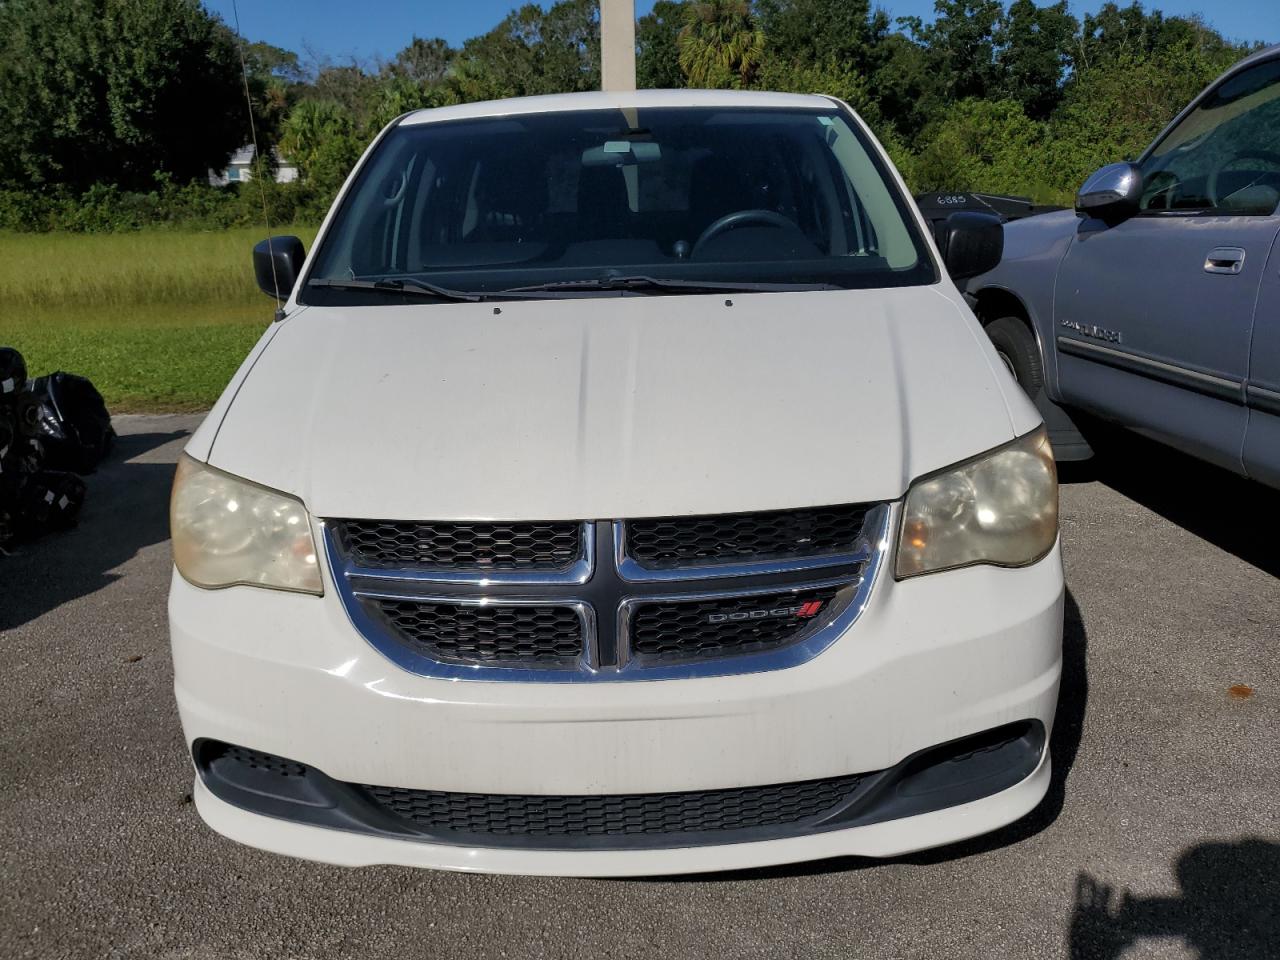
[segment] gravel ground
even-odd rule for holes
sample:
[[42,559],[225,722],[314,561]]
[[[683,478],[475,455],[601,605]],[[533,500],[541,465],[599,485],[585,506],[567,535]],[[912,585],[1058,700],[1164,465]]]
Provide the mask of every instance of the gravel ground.
[[0,561],[0,638],[8,677],[0,710],[0,957],[153,957],[185,960],[348,957],[662,957],[1017,958],[1280,957],[1280,663],[1280,554],[1274,547],[1280,496],[1146,444],[1129,440],[1101,466],[1064,471],[1063,527],[1069,588],[1065,687],[1053,742],[1057,778],[1045,803],[1021,822],[991,837],[895,862],[841,860],[759,872],[638,882],[472,876],[389,868],[349,870],[288,860],[235,845],[203,827],[190,801],[190,774],[172,697],[164,608],[170,565],[164,509],[175,457],[198,417],[125,417],[119,452],[90,482],[90,499],[78,530],[47,538]]

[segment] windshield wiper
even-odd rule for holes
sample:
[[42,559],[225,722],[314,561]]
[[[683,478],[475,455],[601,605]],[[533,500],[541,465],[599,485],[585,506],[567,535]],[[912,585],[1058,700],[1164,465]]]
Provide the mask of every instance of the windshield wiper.
[[533,292],[572,292],[582,290],[653,292],[709,293],[714,292],[779,292],[842,289],[834,285],[821,283],[780,283],[685,280],[637,275],[633,276],[609,277],[551,282],[510,288],[500,291],[501,294]]
[[450,289],[423,281],[413,279],[387,278],[374,280],[352,278],[348,279],[313,279],[307,282],[308,287],[320,287],[343,290],[370,290],[395,294],[416,295],[460,302],[478,302],[484,299],[484,295]]
[[662,278],[639,275],[550,282],[479,293],[455,290],[413,278],[383,278],[311,279],[307,286],[343,290],[364,290],[382,292],[394,295],[412,295],[461,302],[478,302],[486,300],[509,298],[535,298],[584,291],[606,291],[650,293],[778,292],[843,289],[834,285],[822,283],[727,282]]

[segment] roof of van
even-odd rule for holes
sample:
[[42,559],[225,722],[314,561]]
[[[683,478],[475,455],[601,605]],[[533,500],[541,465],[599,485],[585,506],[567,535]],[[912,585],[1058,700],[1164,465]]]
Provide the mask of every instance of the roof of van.
[[641,90],[629,91],[590,92],[535,96],[478,102],[414,111],[400,121],[403,126],[451,120],[605,109],[690,107],[771,107],[820,109],[832,107],[831,99],[820,95],[727,90]]

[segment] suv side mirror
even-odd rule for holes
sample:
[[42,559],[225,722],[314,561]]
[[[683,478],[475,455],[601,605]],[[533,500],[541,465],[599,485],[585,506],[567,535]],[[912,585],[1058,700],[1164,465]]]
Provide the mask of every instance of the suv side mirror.
[[935,232],[947,270],[954,283],[988,272],[999,264],[1003,251],[1003,226],[1000,218],[992,214],[977,212],[955,212],[938,226]]
[[1143,178],[1140,168],[1131,162],[1122,162],[1104,166],[1088,178],[1077,194],[1075,208],[1078,213],[1088,216],[1111,221],[1121,220],[1138,212],[1143,185]]
[[275,236],[259,242],[253,249],[253,262],[257,284],[262,291],[283,303],[288,299],[299,276],[306,255],[302,241],[294,236]]

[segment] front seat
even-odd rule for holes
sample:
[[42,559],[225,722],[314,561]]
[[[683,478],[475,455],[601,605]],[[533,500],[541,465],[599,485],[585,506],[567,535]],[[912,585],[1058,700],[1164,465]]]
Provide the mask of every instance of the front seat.
[[689,241],[694,242],[710,224],[727,214],[755,207],[752,191],[738,167],[712,154],[696,162],[691,173],[690,192]]
[[621,166],[583,166],[580,172],[578,186],[578,241],[589,241],[605,239],[623,239],[630,235],[630,212],[626,185]]

